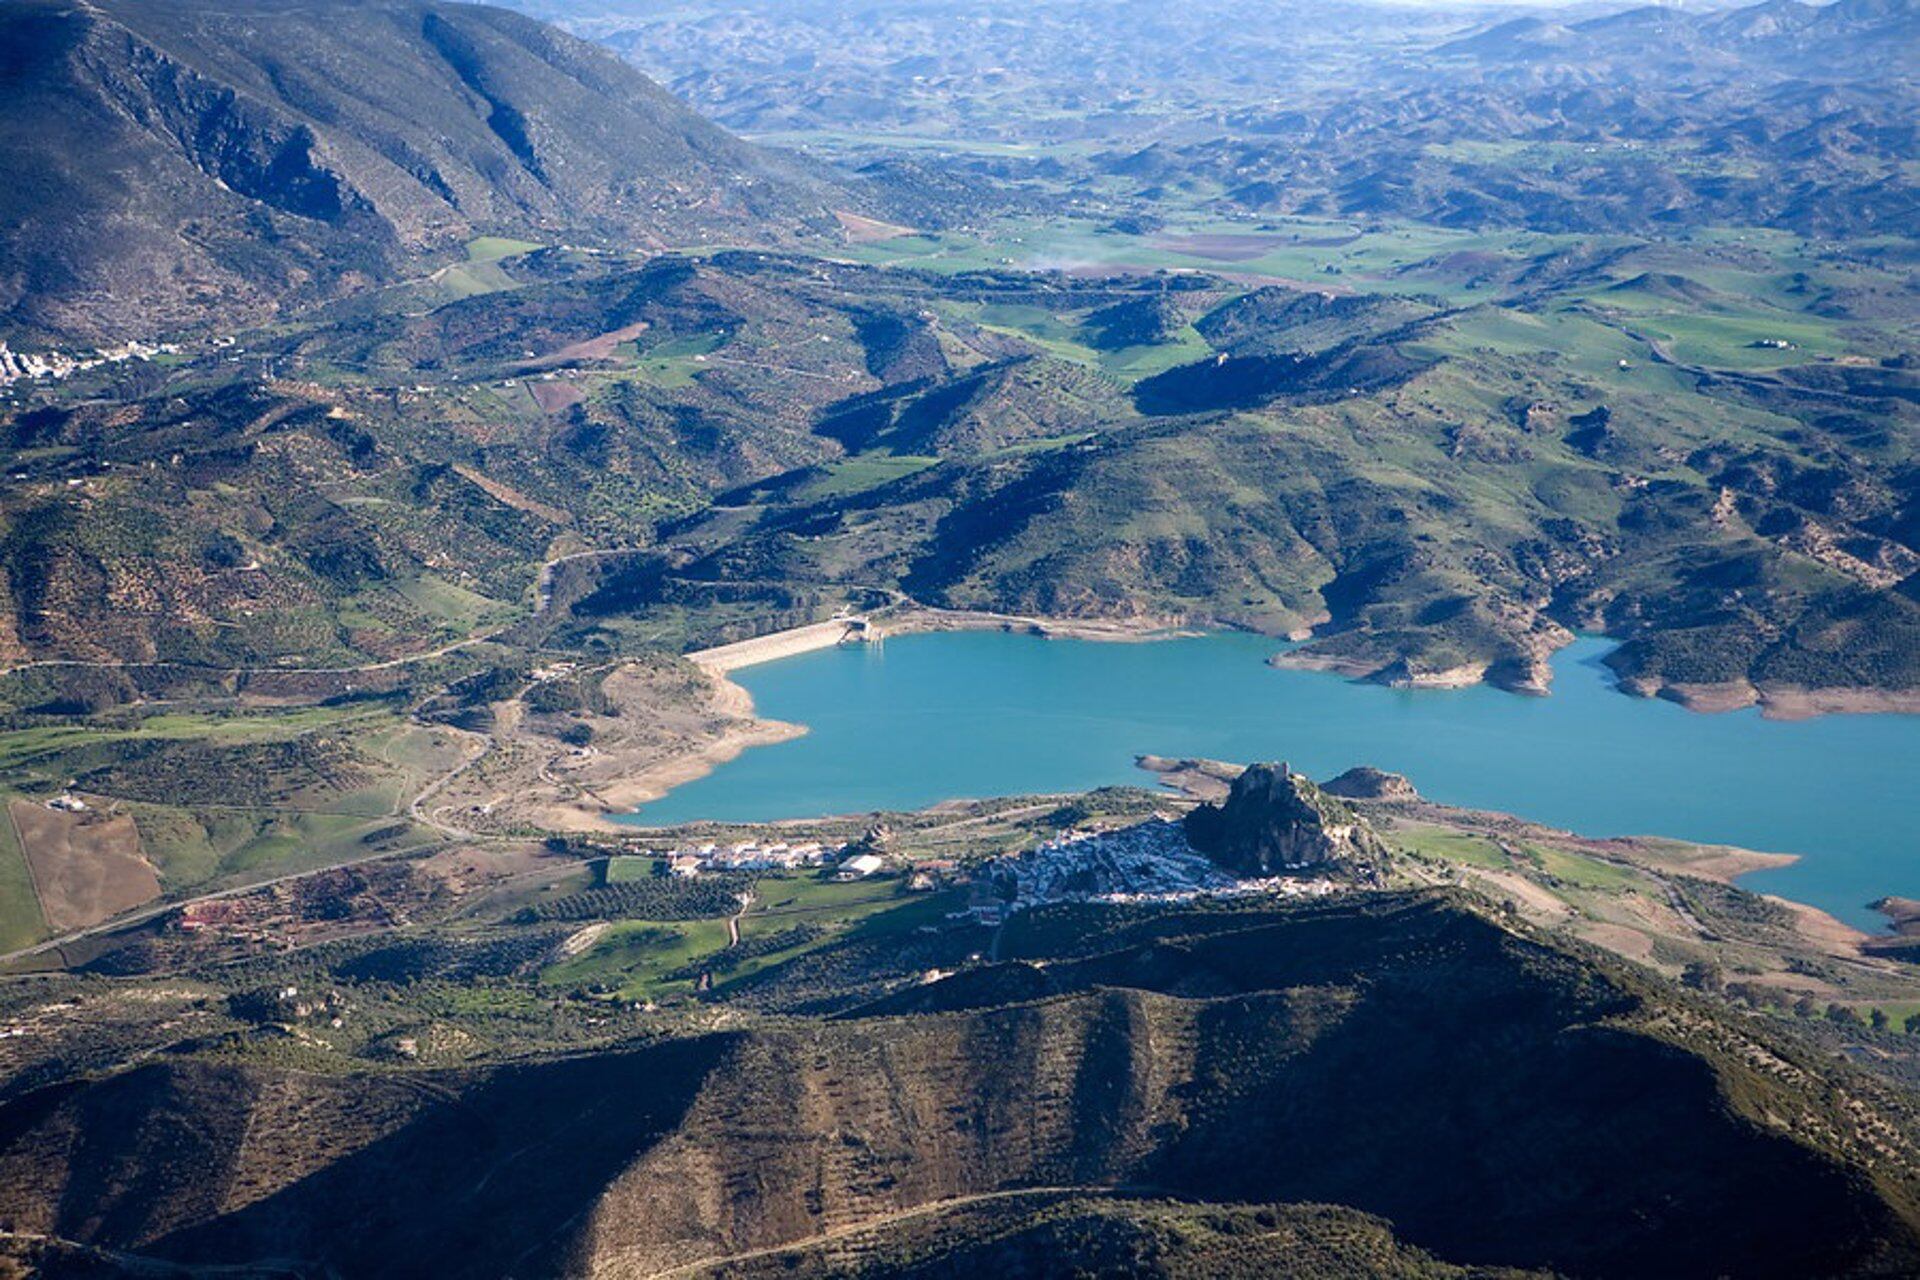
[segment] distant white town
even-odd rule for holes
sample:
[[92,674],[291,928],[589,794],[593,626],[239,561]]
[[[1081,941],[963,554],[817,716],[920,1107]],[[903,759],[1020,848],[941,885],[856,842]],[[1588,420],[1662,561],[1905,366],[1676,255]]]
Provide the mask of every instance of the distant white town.
[[171,343],[149,343],[131,340],[120,346],[98,349],[89,354],[74,355],[59,351],[35,352],[13,352],[4,340],[0,340],[0,387],[10,387],[19,382],[63,379],[78,373],[131,360],[148,361],[161,354],[171,355],[180,353],[179,345]]
[[847,878],[863,878],[877,873],[887,865],[884,858],[872,853],[853,853],[855,846],[845,845],[832,849],[818,842],[793,843],[741,841],[730,845],[710,843],[673,849],[661,854],[670,875],[681,877],[692,877],[711,872],[716,873],[815,868],[837,863],[836,873]]

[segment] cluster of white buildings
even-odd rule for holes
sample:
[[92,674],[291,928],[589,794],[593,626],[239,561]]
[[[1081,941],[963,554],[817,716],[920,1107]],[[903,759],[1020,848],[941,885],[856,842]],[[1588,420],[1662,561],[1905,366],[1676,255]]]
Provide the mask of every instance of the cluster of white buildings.
[[[673,849],[664,854],[669,874],[690,877],[706,872],[727,872],[800,869],[822,867],[837,860],[848,851],[846,846],[831,850],[819,842],[784,843],[778,842],[763,844],[752,841],[742,841],[730,845],[706,844]],[[854,856],[841,864],[845,870],[863,859]],[[884,863],[875,857],[873,870],[878,870]]]
[[1113,831],[1072,831],[1023,852],[1006,855],[983,864],[974,875],[972,901],[965,914],[982,923],[997,924],[1013,913],[1047,903],[1077,901],[1128,903],[1185,901],[1200,897],[1229,897],[1262,894],[1286,896],[1322,896],[1339,888],[1331,879],[1282,876],[1244,881],[1192,849],[1179,822],[1161,816],[1148,821]]
[[134,360],[147,361],[160,354],[178,354],[179,346],[171,343],[150,344],[135,340],[118,347],[100,349],[89,355],[75,356],[57,350],[39,353],[12,351],[4,341],[0,341],[0,387],[10,387],[17,382],[44,379],[57,380],[105,365]]
[[1094,901],[1125,903],[1167,903],[1188,901],[1198,897],[1228,898],[1259,895],[1292,898],[1310,898],[1326,896],[1341,891],[1342,884],[1325,877],[1308,879],[1292,876],[1274,876],[1255,879],[1239,880],[1228,886],[1206,889],[1129,892],[1117,892],[1095,896]]

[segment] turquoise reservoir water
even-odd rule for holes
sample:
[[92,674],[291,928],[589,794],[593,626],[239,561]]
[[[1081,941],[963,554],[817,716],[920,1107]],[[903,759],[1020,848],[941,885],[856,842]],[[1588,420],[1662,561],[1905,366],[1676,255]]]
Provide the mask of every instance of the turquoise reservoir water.
[[1264,665],[1275,642],[1233,633],[1133,644],[1048,640],[991,631],[899,636],[879,648],[829,649],[736,672],[764,716],[806,724],[807,736],[753,751],[648,806],[630,820],[646,825],[702,820],[753,821],[919,807],[947,798],[1084,789],[1111,783],[1151,783],[1132,763],[1137,754],[1283,760],[1321,779],[1361,762],[1404,773],[1431,799],[1499,810],[1592,835],[1654,834],[1805,855],[1799,863],[1747,876],[1745,886],[1816,904],[1866,928],[1881,923],[1864,905],[1884,893],[1920,897],[1920,715],[1834,716],[1799,722],[1771,722],[1751,710],[1711,716],[1617,694],[1600,659],[1610,643],[1583,639],[1555,656],[1554,696],[1532,699],[1482,687],[1453,691],[1405,691]]

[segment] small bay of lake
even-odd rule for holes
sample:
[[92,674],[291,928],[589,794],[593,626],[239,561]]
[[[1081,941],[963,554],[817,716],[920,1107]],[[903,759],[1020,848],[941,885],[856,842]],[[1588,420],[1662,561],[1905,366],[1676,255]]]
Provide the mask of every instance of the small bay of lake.
[[1811,903],[1868,930],[1883,924],[1864,904],[1884,894],[1920,897],[1920,715],[1854,715],[1775,723],[1750,710],[1711,715],[1618,694],[1601,659],[1612,642],[1584,638],[1555,655],[1553,696],[1533,699],[1488,688],[1407,691],[1265,665],[1276,643],[1254,635],[1216,634],[1134,643],[1052,640],[988,630],[921,634],[787,658],[735,672],[762,716],[807,725],[806,736],[750,751],[623,819],[648,826],[707,820],[756,821],[925,807],[940,800],[1152,783],[1133,763],[1139,753],[1246,761],[1280,759],[1321,780],[1359,763],[1406,774],[1430,800],[1503,811],[1591,836],[1658,835],[1804,855],[1797,864],[1744,876],[1743,886]]

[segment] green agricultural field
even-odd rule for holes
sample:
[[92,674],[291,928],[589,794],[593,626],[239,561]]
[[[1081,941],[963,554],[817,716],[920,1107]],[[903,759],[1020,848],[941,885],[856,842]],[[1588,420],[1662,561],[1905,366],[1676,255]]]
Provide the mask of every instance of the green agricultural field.
[[938,464],[939,459],[927,456],[865,453],[828,463],[817,469],[817,474],[794,489],[790,496],[797,503],[812,503],[846,497],[873,489],[917,473]]
[[937,892],[911,895],[897,905],[862,915],[853,923],[853,935],[863,937],[896,937],[910,933],[924,926],[941,924],[947,914],[965,906],[969,892],[962,887]]
[[902,894],[901,883],[891,877],[843,882],[811,876],[769,878],[756,885],[756,899],[751,910],[751,916],[836,914],[851,918],[879,904],[897,901]]
[[78,778],[82,789],[114,800],[134,815],[145,851],[170,892],[312,869],[419,846],[433,837],[399,816],[409,796],[464,757],[457,739],[442,731],[406,723],[385,709],[311,707],[241,714],[166,712],[119,727],[23,730],[0,736],[0,771],[11,785],[41,794]]
[[1022,338],[1061,359],[1081,365],[1096,366],[1101,362],[1101,354],[1085,342],[1077,325],[1060,315],[1029,305],[994,304],[972,309],[972,319],[988,331]]
[[666,980],[663,975],[700,958],[721,951],[728,945],[729,931],[723,919],[676,922],[624,921],[614,923],[583,953],[547,967],[540,973],[541,984],[551,987],[615,986],[621,1000],[643,1000],[692,991],[692,980]]
[[1213,354],[1213,349],[1197,331],[1189,325],[1178,332],[1172,341],[1124,348],[1116,351],[1101,353],[1099,363],[1103,370],[1125,383],[1129,384],[1181,365],[1203,359]]
[[1612,892],[1619,892],[1645,886],[1645,878],[1625,867],[1556,849],[1536,845],[1526,847],[1526,852],[1535,858],[1544,872],[1569,885]]
[[980,306],[975,311],[975,318],[983,327],[1019,333],[1048,346],[1064,348],[1068,352],[1079,351],[1084,359],[1092,353],[1080,344],[1081,333],[1077,325],[1059,314],[1034,305],[996,303]]
[[1417,856],[1496,870],[1510,869],[1511,862],[1495,843],[1485,838],[1429,826],[1405,825],[1394,828],[1385,835],[1389,843]]
[[436,623],[461,636],[492,626],[504,625],[520,616],[522,611],[434,575],[396,581],[392,588],[423,614]]
[[496,262],[486,261],[473,263],[457,264],[447,268],[432,280],[447,301],[458,301],[516,288],[518,283]]
[[950,306],[944,310],[966,317],[990,331],[1021,337],[1064,360],[1098,369],[1127,384],[1206,357],[1214,350],[1192,326],[1183,327],[1171,341],[1129,347],[1116,350],[1101,350],[1093,344],[1078,314],[1055,312],[1029,304],[990,304],[978,306]]
[[[1632,372],[1635,383],[1662,388],[1681,385],[1672,372],[1651,368],[1651,353],[1646,344],[1595,318],[1568,311],[1530,312],[1487,306],[1451,317],[1446,329],[1423,335],[1422,342],[1430,344],[1441,353],[1471,358],[1480,349],[1501,355],[1546,357],[1559,367],[1599,381],[1619,381]],[[1620,369],[1622,359],[1630,368]]]
[[146,854],[160,872],[162,884],[171,893],[312,870],[432,844],[433,834],[384,814],[371,817],[351,814],[202,809],[142,804],[124,806],[134,816]]
[[546,247],[540,243],[495,236],[480,236],[469,242],[466,247],[467,261],[474,263],[489,263]]
[[[1125,233],[1089,220],[1008,220],[973,241],[951,236],[925,251],[923,265],[945,270],[975,270],[1011,265],[1027,269],[1090,267],[1232,273],[1295,282],[1342,291],[1428,293],[1466,292],[1459,282],[1402,273],[1429,259],[1452,253],[1481,253],[1519,259],[1565,247],[1595,243],[1588,238],[1515,231],[1471,232],[1400,221],[1362,225],[1344,220],[1275,217],[1253,222],[1198,221],[1146,234]],[[897,249],[899,241],[873,248]]]
[[783,879],[760,884],[766,900],[756,902],[740,920],[743,945],[797,931],[814,934],[783,948],[752,955],[717,974],[716,991],[724,993],[734,985],[843,938],[882,938],[903,936],[925,925],[935,925],[965,901],[965,892],[956,889],[937,894],[906,894],[897,880],[861,881],[845,884],[828,881]]
[[[1831,324],[1814,319],[1756,310],[1750,314],[1722,315],[1694,312],[1667,312],[1633,315],[1631,326],[1660,342],[1668,355],[1682,363],[1734,369],[1767,369],[1805,363],[1812,359],[1848,354],[1848,344],[1837,336]],[[1792,345],[1783,349],[1758,344],[1783,341]]]
[[288,739],[320,729],[357,733],[394,724],[392,713],[383,709],[314,707],[230,714],[215,712],[165,712],[123,722],[111,720],[93,724],[49,725],[0,733],[0,772],[21,771],[24,778],[63,783],[55,774],[71,774],[76,761],[72,753],[85,751],[87,760],[99,754],[94,749],[116,743],[185,739],[223,745],[236,745]]
[[10,951],[31,945],[46,936],[46,928],[28,867],[11,820],[4,812],[6,804],[16,797],[0,792],[0,952]]
[[619,354],[632,362],[627,368],[606,376],[608,381],[634,380],[666,390],[680,390],[694,385],[696,376],[708,367],[704,358],[726,346],[728,339],[719,333],[670,338],[647,346],[637,342],[624,343],[616,349]]
[[1474,232],[1408,222],[1361,226],[1343,220],[1274,218],[1253,223],[1192,223],[1149,234],[1131,234],[1091,223],[1060,222],[999,227],[983,251],[1046,263],[1168,271],[1227,271],[1282,280],[1308,280],[1338,290],[1445,293],[1456,286],[1424,276],[1410,281],[1399,274],[1443,253],[1498,253],[1520,257],[1579,242],[1577,238],[1520,232]]
[[652,857],[617,855],[606,860],[604,878],[605,884],[617,884],[650,880],[655,876],[660,861]]
[[941,235],[910,235],[850,245],[841,251],[849,260],[874,265],[901,265],[948,270],[973,268],[956,268],[939,261],[964,244],[970,247],[972,243]]
[[452,302],[518,288],[521,284],[500,265],[505,259],[546,247],[538,243],[495,236],[481,236],[466,244],[466,261],[453,264],[435,273],[413,291],[430,305]]

